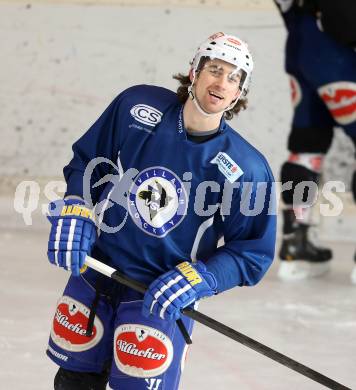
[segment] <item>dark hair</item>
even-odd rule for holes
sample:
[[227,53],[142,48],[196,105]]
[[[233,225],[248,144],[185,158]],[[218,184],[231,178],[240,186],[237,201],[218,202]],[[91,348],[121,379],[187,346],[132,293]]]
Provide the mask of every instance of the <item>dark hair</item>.
[[[188,98],[189,97],[188,88],[191,84],[189,75],[184,75],[179,73],[174,75],[173,74],[173,79],[177,80],[180,84],[177,90],[177,94],[179,101],[184,105]],[[227,120],[231,120],[236,113],[236,115],[242,110],[246,110],[248,101],[247,98],[240,98],[236,104],[233,108],[229,110],[224,112],[224,118]]]

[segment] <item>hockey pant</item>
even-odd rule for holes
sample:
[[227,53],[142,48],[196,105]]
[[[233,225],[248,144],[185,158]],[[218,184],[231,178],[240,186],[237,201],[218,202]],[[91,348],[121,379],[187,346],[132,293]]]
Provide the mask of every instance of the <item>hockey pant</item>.
[[[57,364],[64,369],[79,372],[101,373],[110,366],[109,384],[112,389],[139,390],[177,390],[184,365],[187,346],[175,322],[164,321],[156,318],[146,318],[141,315],[142,295],[128,288],[121,286],[114,301],[108,296],[102,294],[98,295],[93,287],[83,276],[77,277],[71,276],[62,296],[58,302],[56,312],[54,317],[47,351],[47,355]],[[193,325],[193,321],[187,318],[183,318],[186,327],[191,335]],[[95,316],[91,315],[94,303],[95,309]],[[88,329],[88,323],[92,322],[92,329]]]

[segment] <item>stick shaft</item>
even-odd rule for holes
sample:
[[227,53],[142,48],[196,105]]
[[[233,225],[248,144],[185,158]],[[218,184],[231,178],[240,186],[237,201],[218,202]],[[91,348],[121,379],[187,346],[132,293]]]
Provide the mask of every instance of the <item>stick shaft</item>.
[[331,389],[338,390],[351,390],[351,389],[320,373],[298,362],[275,350],[231,328],[199,312],[189,308],[183,309],[183,314],[208,327],[242,344],[289,368]]
[[[85,261],[86,265],[100,273],[101,273],[115,280],[120,283],[129,287],[138,292],[143,294],[147,291],[147,286],[126,276],[120,272],[113,268],[89,256],[87,256]],[[176,322],[179,329],[186,343],[190,345],[192,342],[191,338],[182,320],[178,319]]]

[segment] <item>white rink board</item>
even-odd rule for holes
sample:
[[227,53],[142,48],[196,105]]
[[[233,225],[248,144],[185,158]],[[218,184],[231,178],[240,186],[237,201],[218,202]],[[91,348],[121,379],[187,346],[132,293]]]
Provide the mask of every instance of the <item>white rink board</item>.
[[[129,86],[142,83],[157,84],[176,90],[177,83],[172,78],[173,73],[188,72],[191,58],[199,43],[213,32],[225,30],[249,40],[256,64],[249,108],[234,125],[252,142],[272,156],[283,154],[290,112],[288,81],[283,70],[283,48],[284,30],[278,14],[274,9],[264,12],[256,11],[240,12],[217,8],[122,7],[111,5],[34,4],[28,9],[25,4],[1,4],[0,22],[3,45],[2,67],[6,70],[2,75],[2,88],[0,94],[3,121],[0,126],[7,142],[0,144],[0,176],[61,176],[61,168],[71,156],[71,145],[92,123],[118,93]],[[284,142],[277,146],[274,137]],[[279,162],[274,161],[276,169]],[[272,74],[275,82],[271,83]]]
[[[274,7],[268,6],[266,1],[236,1],[236,9],[229,8],[233,1],[206,1],[200,7],[197,1],[173,2],[184,6],[159,6],[160,1],[154,6],[137,6],[153,2],[134,2],[135,6],[128,6],[129,1],[107,2],[97,5],[87,2],[72,4],[65,2],[0,2],[0,39],[2,48],[0,101],[1,109],[0,131],[2,138],[0,145],[0,193],[12,193],[18,182],[26,178],[45,178],[62,177],[61,167],[71,158],[71,145],[93,122],[115,96],[126,87],[141,83],[159,84],[175,90],[177,83],[170,78],[173,73],[188,71],[188,63],[198,44],[214,31],[224,30],[248,40],[255,62],[249,109],[232,123],[235,128],[266,155],[277,178],[280,164],[286,156],[286,144],[291,115],[288,80],[283,69],[284,26]],[[340,132],[336,140],[335,150],[328,162],[327,176],[342,178],[348,183],[350,176],[349,163],[352,159],[352,149]],[[245,4],[252,6],[247,11]]]
[[[97,5],[112,5],[129,7],[138,6],[151,7],[149,6],[160,7],[200,7],[198,8],[207,7],[215,7],[239,10],[254,9],[270,9],[274,7],[274,4],[269,0],[191,0],[33,0],[29,4],[61,4],[65,3],[70,4]],[[16,2],[24,4],[28,4],[29,2],[22,0],[12,0],[12,2]],[[0,0],[0,2],[8,2],[8,0]]]

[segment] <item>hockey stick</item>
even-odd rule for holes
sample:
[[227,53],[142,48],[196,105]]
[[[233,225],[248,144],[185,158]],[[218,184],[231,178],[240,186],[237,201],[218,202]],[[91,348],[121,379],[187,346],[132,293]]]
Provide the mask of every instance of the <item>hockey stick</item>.
[[[181,312],[188,317],[244,345],[293,370],[330,389],[337,390],[351,390],[351,388],[347,387],[324,375],[290,358],[243,334],[205,315],[191,308],[185,308]],[[85,264],[89,267],[107,276],[112,279],[137,291],[143,293],[146,291],[147,287],[141,283],[128,277],[111,267],[87,255]]]
[[[138,292],[143,294],[147,291],[147,286],[137,281],[131,279],[125,276],[125,275],[101,262],[89,256],[86,256],[85,265],[115,280],[120,283],[129,287]],[[178,319],[176,322],[179,329],[187,345],[193,344],[191,338],[182,320]]]

